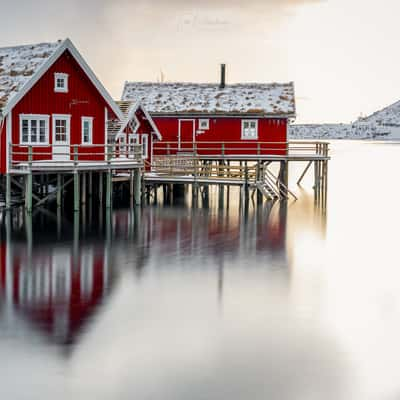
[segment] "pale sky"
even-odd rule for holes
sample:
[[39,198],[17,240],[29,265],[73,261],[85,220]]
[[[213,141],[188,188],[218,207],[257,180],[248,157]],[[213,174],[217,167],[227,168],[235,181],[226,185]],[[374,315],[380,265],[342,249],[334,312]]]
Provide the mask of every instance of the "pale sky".
[[245,82],[277,82],[294,81],[296,86],[298,123],[321,122],[349,122],[356,119],[361,113],[368,114],[400,99],[400,52],[397,47],[400,35],[400,0],[124,0],[0,0],[1,20],[0,46],[6,46],[56,40],[70,37],[107,88],[116,99],[120,98],[124,81],[156,81],[162,70],[167,81],[217,82],[219,78],[219,63],[226,62],[228,83]]

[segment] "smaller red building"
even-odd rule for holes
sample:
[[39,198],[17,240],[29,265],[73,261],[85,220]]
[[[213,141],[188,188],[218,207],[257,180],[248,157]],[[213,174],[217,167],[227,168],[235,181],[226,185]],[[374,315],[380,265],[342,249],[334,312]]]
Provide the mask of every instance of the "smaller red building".
[[287,131],[289,122],[296,117],[294,83],[250,84],[225,85],[225,69],[223,65],[220,84],[172,83],[158,83],[126,82],[121,100],[128,101],[140,101],[152,117],[164,140],[154,148],[154,154],[175,154],[181,152],[196,152],[200,154],[248,154],[281,155],[286,154]]
[[17,162],[28,161],[28,148],[32,149],[33,161],[47,160],[63,162],[73,160],[76,148],[78,152],[78,160],[104,161],[106,156],[105,146],[107,142],[107,128],[109,119],[122,119],[121,111],[70,40],[4,48],[0,48],[0,175],[10,172]]
[[156,141],[160,141],[162,138],[160,133],[152,118],[140,102],[122,101],[116,101],[119,107],[123,116],[121,120],[110,121],[108,129],[108,139],[109,143],[117,144],[119,157],[135,158],[135,144],[141,144],[142,156],[150,165],[152,161],[153,145]]

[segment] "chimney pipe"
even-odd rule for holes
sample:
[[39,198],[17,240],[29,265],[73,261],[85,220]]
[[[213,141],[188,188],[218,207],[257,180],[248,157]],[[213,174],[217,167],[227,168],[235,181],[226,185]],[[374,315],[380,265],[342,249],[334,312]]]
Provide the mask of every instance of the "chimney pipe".
[[224,89],[226,84],[226,66],[225,64],[221,64],[221,76],[220,85],[220,89]]

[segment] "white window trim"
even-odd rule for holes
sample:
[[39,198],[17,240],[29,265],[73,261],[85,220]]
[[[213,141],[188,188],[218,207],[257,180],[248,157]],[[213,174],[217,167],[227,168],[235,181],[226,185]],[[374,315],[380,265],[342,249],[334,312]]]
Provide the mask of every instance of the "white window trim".
[[[49,121],[50,117],[49,115],[33,114],[20,114],[19,117],[19,145],[23,147],[24,146],[49,146]],[[44,142],[32,142],[29,140],[28,142],[24,142],[22,139],[22,120],[26,120],[30,121],[35,120],[37,121],[41,120],[45,120],[45,127],[46,141]],[[39,141],[40,139],[40,130],[38,133],[39,137]],[[30,139],[30,134],[28,132],[28,136]],[[38,127],[39,129],[39,123]],[[29,130],[30,132],[30,127]]]
[[[244,140],[258,140],[258,120],[256,119],[243,119],[241,125],[241,139]],[[244,136],[244,124],[247,123],[252,123],[250,122],[255,122],[256,126],[255,125],[256,135],[255,137],[248,137]]]
[[67,130],[67,132],[68,144],[65,145],[69,145],[70,143],[71,138],[70,137],[70,125],[71,115],[61,114],[53,114],[52,117],[52,134],[53,144],[55,143],[56,125],[56,120],[66,120],[67,122],[67,126],[66,124]]
[[[93,145],[93,117],[89,117],[83,116],[81,118],[81,143],[82,145],[86,145],[88,146]],[[89,122],[89,136],[90,138],[89,142],[84,142],[84,126],[85,122]]]
[[[134,158],[135,156],[134,152],[135,150],[135,145],[139,144],[139,134],[135,133],[130,133],[132,134],[128,134],[128,144],[127,142],[128,150],[128,154],[129,158]],[[133,139],[134,141],[133,145],[133,149],[131,149],[132,144],[130,143],[130,139]]]
[[[144,159],[148,159],[149,155],[149,134],[143,134],[141,135],[142,147],[142,158]],[[146,152],[144,151],[146,148]],[[145,144],[146,142],[146,146]],[[147,140],[144,140],[145,139]]]
[[[68,81],[69,75],[65,73],[55,73],[54,76],[54,91],[58,93],[68,93]],[[59,88],[57,85],[57,80],[59,79],[63,79],[65,84],[63,88]]]
[[[199,130],[205,131],[203,130],[209,130],[210,122],[210,120],[208,119],[199,119],[199,127],[198,125]],[[202,126],[202,123],[206,123],[206,125],[204,126]]]

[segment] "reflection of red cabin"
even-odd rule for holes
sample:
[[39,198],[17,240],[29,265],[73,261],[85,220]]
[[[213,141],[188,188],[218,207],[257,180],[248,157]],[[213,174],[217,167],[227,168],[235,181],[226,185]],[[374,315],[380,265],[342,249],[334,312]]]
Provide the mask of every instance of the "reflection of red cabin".
[[134,158],[134,144],[142,144],[142,158],[151,164],[153,151],[153,143],[157,140],[161,140],[161,135],[153,120],[144,107],[139,102],[121,101],[115,103],[117,103],[123,116],[121,121],[110,121],[108,129],[108,139],[109,143],[117,143],[119,156],[120,157]]
[[289,120],[295,117],[294,83],[280,84],[245,84],[225,85],[223,74],[220,84],[166,83],[146,83],[126,82],[122,96],[122,100],[140,101],[152,116],[164,140],[154,148],[154,155],[175,154],[179,152],[196,152],[201,155],[226,154],[265,154],[286,154],[287,130]]
[[[0,275],[5,278],[0,287],[3,298],[7,291],[12,293],[11,301],[16,309],[29,320],[53,337],[57,342],[70,343],[80,331],[83,324],[91,316],[95,309],[101,302],[108,289],[110,282],[104,250],[88,247],[90,248],[82,248],[76,258],[72,256],[70,247],[63,250],[59,247],[53,252],[45,252],[35,253],[31,257],[23,255],[19,252],[11,253],[9,266],[5,260],[0,265]],[[11,288],[7,288],[6,282],[10,282]]]
[[[80,145],[78,160],[104,160],[105,156],[104,146],[106,143],[108,119],[122,118],[119,108],[74,46],[69,39],[62,42],[46,43],[6,48],[0,48],[0,133],[1,137],[0,148],[0,173],[5,174],[12,166],[12,162],[28,160],[28,146],[32,146],[34,160],[45,160],[68,161],[73,159],[74,145]],[[15,146],[10,149],[10,144]]]

